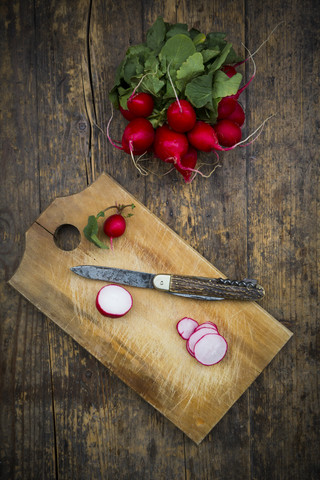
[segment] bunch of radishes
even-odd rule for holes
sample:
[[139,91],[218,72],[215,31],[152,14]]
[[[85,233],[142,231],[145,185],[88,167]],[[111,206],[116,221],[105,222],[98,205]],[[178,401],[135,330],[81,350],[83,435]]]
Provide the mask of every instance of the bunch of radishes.
[[[115,147],[131,155],[135,165],[142,174],[148,174],[147,169],[141,166],[141,157],[149,154],[169,164],[180,173],[189,184],[197,173],[205,176],[199,169],[198,152],[214,152],[230,150],[247,141],[242,139],[242,129],[245,119],[245,114],[238,98],[255,77],[255,64],[251,55],[246,59],[240,58],[235,52],[223,33],[213,32],[206,35],[183,24],[169,25],[160,16],[147,33],[146,42],[129,48],[117,71],[114,85],[109,94],[113,106],[120,111],[128,123],[119,142],[113,140],[109,132],[111,118],[108,124],[108,138]],[[236,69],[250,58],[254,66],[254,73],[246,84],[241,87],[242,75]]]
[[[170,104],[167,110],[165,123],[154,129],[152,124],[148,118],[152,115],[154,102],[152,95],[146,92],[133,93],[127,102],[127,109],[120,108],[121,113],[129,122],[123,133],[121,146],[112,141],[108,135],[109,139],[114,146],[133,156],[142,156],[147,153],[153,153],[155,157],[166,163],[172,164],[175,169],[182,174],[186,183],[190,183],[195,174],[200,173],[196,168],[198,157],[198,151],[209,152],[217,150],[221,151],[233,149],[241,142],[242,134],[241,128],[245,120],[245,114],[238,98],[252,79],[234,95],[222,98],[218,105],[218,111],[217,122],[213,125],[197,119],[196,111],[188,100],[178,98]],[[229,77],[236,75],[236,68],[230,65],[222,68]]]

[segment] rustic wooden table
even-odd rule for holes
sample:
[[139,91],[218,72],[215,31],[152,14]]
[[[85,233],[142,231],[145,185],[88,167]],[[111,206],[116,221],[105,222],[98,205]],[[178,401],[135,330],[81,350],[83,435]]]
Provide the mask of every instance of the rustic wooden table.
[[[175,2],[84,0],[53,0],[49,2],[22,0],[0,1],[1,39],[0,79],[2,88],[0,117],[1,159],[0,219],[1,309],[0,473],[2,479],[200,479],[267,479],[309,480],[319,478],[319,344],[317,328],[318,260],[319,145],[318,138],[319,116],[319,6],[317,0],[295,1],[179,1]],[[268,293],[260,305],[295,334],[291,339],[206,438],[199,447],[7,284],[19,265],[24,252],[25,232],[54,198],[79,192],[92,183],[102,171],[109,174],[228,277],[257,277]],[[209,179],[198,177],[188,186],[174,173],[163,177],[139,175],[132,163],[108,143],[105,133],[111,111],[108,95],[116,69],[128,46],[143,41],[145,32],[160,14],[171,23],[182,22],[206,32],[223,30],[243,54],[242,42],[253,52],[277,28],[256,54],[257,76],[242,99],[246,112],[245,133],[249,133],[268,116],[274,113],[258,140],[248,147],[221,155],[220,166]],[[125,122],[118,117],[112,126],[115,137],[120,136]],[[242,72],[249,78],[251,69],[249,63]]]

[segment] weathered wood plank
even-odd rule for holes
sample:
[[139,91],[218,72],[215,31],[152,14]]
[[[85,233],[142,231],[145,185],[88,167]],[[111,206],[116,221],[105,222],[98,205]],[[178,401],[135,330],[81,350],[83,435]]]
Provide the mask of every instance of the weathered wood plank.
[[0,383],[0,466],[2,478],[39,478],[44,475],[48,479],[55,479],[55,451],[50,362],[47,338],[48,334],[46,320],[33,306],[17,295],[7,282],[18,266],[24,249],[24,232],[40,213],[37,133],[37,98],[34,9],[33,2],[14,2],[1,2],[0,11],[1,32],[0,43],[1,56],[0,69],[0,80],[2,87],[0,115],[0,132],[1,156],[0,161],[1,177],[0,200],[0,298],[1,308],[0,335],[1,341],[0,356],[1,370]]
[[[316,352],[317,301],[319,266],[316,252],[319,247],[317,240],[319,159],[317,142],[319,113],[319,99],[315,87],[319,73],[319,10],[317,2],[308,1],[302,5],[295,1],[289,7],[279,2],[259,4],[248,2],[248,36],[258,45],[264,40],[279,21],[283,22],[255,57],[258,75],[248,91],[249,117],[252,128],[270,114],[277,114],[268,123],[260,139],[248,151],[249,158],[248,167],[248,248],[250,271],[260,271],[267,291],[265,302],[269,311],[292,329],[295,335],[283,351],[250,389],[252,478],[261,479],[280,478],[286,479],[317,478],[319,471],[318,453],[316,447],[318,433],[316,416],[319,406],[319,395],[313,382],[317,375],[317,360],[320,354]],[[260,74],[261,64],[264,68]]]

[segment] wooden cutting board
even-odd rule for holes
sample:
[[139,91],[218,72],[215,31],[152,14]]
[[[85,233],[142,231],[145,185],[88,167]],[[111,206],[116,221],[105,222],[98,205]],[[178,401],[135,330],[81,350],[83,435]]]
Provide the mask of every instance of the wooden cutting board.
[[[101,315],[95,308],[96,294],[104,283],[79,277],[70,271],[70,267],[83,264],[103,265],[155,273],[170,273],[220,277],[221,273],[111,178],[103,173],[90,187],[75,195],[57,198],[42,214],[26,233],[26,248],[19,267],[9,283],[107,367],[170,420],[195,442],[199,443],[250,385],[293,334],[254,302],[220,301],[212,302],[191,300],[152,290],[127,287],[133,297],[133,308],[124,318],[109,319]],[[176,331],[177,321],[189,315],[200,323],[210,320],[217,324],[220,332],[228,341],[229,347],[227,354],[221,363],[210,367],[201,365],[187,353],[185,342]],[[116,240],[114,251],[99,249],[87,240],[82,233],[89,216],[116,202],[122,204],[135,204],[134,216],[128,220],[126,234]],[[65,224],[75,225],[81,233],[81,244],[71,252],[62,250],[54,243],[54,235],[58,227]]]

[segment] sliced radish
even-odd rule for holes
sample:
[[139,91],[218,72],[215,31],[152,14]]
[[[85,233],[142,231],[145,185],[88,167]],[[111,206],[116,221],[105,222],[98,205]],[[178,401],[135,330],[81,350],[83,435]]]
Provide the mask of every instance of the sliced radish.
[[187,349],[193,356],[194,354],[194,348],[197,341],[205,335],[208,334],[213,334],[219,336],[217,335],[220,335],[213,331],[213,329],[209,327],[205,328],[204,328],[194,331],[191,335],[187,341]]
[[217,326],[213,323],[208,321],[209,322],[206,322],[202,324],[201,324],[197,327],[196,328],[197,332],[199,329],[206,328],[211,328],[215,331],[217,332],[215,333],[219,333],[218,330]]
[[133,304],[133,300],[131,294],[124,288],[118,285],[111,284],[105,286],[101,288],[97,295],[96,300],[96,306],[100,313],[105,316],[113,318],[123,317],[131,309]]
[[197,321],[193,319],[188,317],[184,317],[178,322],[176,327],[179,334],[183,339],[188,340],[190,336],[198,326],[199,325]]
[[193,357],[194,357],[194,354],[190,349],[188,345],[188,340],[186,343],[186,348],[189,354]]
[[213,365],[220,362],[224,357],[228,349],[228,345],[226,341],[223,336],[212,333],[207,333],[209,334],[204,335],[195,343],[194,348],[194,356],[198,362],[206,366]]

